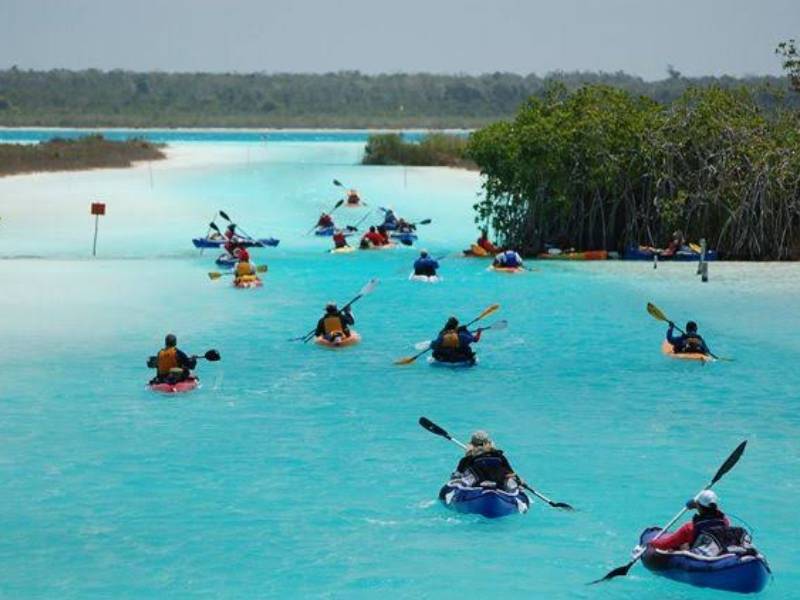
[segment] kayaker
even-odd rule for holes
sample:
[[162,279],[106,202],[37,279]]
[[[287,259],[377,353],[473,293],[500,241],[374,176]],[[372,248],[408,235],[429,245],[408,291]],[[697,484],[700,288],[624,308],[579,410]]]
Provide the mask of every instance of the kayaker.
[[343,230],[339,229],[336,229],[332,237],[334,243],[334,247],[337,249],[347,247],[348,245],[345,235]]
[[450,317],[436,339],[431,344],[434,359],[443,362],[475,362],[475,354],[470,344],[479,342],[481,335],[480,331],[473,334],[464,326],[460,326],[457,318]]
[[350,337],[349,325],[354,325],[354,318],[350,306],[348,306],[341,312],[335,303],[328,303],[325,308],[325,314],[318,322],[315,332],[316,337],[323,337],[329,341],[333,341],[338,338],[345,337]]
[[350,189],[347,194],[346,203],[351,206],[357,206],[361,203],[361,199],[356,189]]
[[378,232],[375,226],[370,226],[369,230],[363,235],[361,242],[361,247],[380,246],[385,245],[384,238]]
[[687,333],[677,336],[673,335],[675,324],[670,321],[666,336],[667,341],[671,344],[675,353],[700,353],[705,355],[709,355],[710,351],[702,337],[697,333],[698,325],[693,321],[687,322],[685,329]]
[[397,226],[397,218],[395,214],[391,208],[385,210],[383,225],[386,229],[395,229]]
[[390,242],[390,237],[388,233],[387,228],[383,225],[377,226],[377,232],[381,237],[384,245],[388,245]]
[[236,265],[234,276],[236,281],[243,277],[248,276],[255,276],[256,272],[250,260],[250,255],[246,248],[240,247],[237,253],[238,261]]
[[673,533],[666,534],[648,543],[652,547],[662,550],[690,549],[702,533],[711,529],[731,527],[727,517],[719,508],[719,500],[715,492],[711,490],[705,490],[698,495],[696,500],[689,500],[686,505],[688,509],[698,510],[691,521],[685,524]]
[[498,254],[497,254],[494,260],[494,266],[504,268],[519,268],[523,267],[523,259],[515,250],[507,250]]
[[396,231],[403,233],[410,233],[416,230],[416,226],[412,223],[407,222],[404,218],[398,218],[396,226]]
[[495,245],[489,240],[488,235],[488,229],[483,229],[480,236],[475,244],[484,250],[488,253],[495,254],[500,252],[500,248]]
[[231,222],[226,229],[224,236],[225,240],[224,249],[229,255],[234,256],[238,245],[244,239],[236,234],[236,225]]
[[461,479],[465,485],[472,487],[494,487],[508,491],[514,491],[522,480],[517,476],[502,450],[495,447],[489,436],[485,431],[480,430],[473,433],[464,455],[459,462],[452,476],[455,479]]
[[669,257],[674,256],[685,244],[685,239],[683,234],[680,230],[676,230],[672,235],[672,239],[666,250],[662,251],[660,256]]
[[434,258],[430,257],[427,250],[422,250],[418,259],[414,263],[414,274],[424,276],[433,277],[437,275],[437,271],[439,267],[439,263]]
[[154,361],[148,361],[149,365],[157,370],[156,376],[150,383],[175,383],[186,380],[191,377],[191,370],[196,367],[197,359],[189,356],[177,348],[177,339],[175,335],[171,333],[166,335],[165,340],[165,347],[159,351]]
[[317,229],[323,229],[334,226],[334,222],[332,217],[330,214],[323,212],[320,216],[317,223]]

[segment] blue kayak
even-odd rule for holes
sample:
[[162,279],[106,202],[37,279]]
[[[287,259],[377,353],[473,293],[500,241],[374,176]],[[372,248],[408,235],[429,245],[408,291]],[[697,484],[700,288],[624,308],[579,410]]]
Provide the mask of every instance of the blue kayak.
[[[314,235],[318,236],[327,237],[332,237],[335,232],[338,228],[334,226],[329,226],[331,227],[318,228],[314,230]],[[343,232],[346,238],[347,237],[354,235],[354,231],[352,229],[348,229]]]
[[[670,256],[665,256],[660,252],[648,247],[630,246],[625,249],[622,258],[624,260],[630,260],[653,261],[653,256],[658,255],[659,261],[692,262],[698,262],[700,259],[700,253],[693,250],[689,247],[685,247],[674,254]],[[706,250],[705,261],[715,261],[719,259],[716,250]]]
[[470,368],[475,366],[479,363],[477,358],[473,361],[469,361],[467,360],[463,361],[451,362],[441,361],[434,358],[431,355],[428,359],[429,365],[433,367],[442,368],[457,369]]
[[218,266],[225,267],[232,267],[236,265],[238,261],[237,258],[225,253],[218,256],[215,262]]
[[[197,248],[217,248],[221,247],[225,244],[226,240],[219,238],[215,238],[211,239],[207,238],[193,238],[192,241],[193,245]],[[263,238],[256,240],[245,240],[237,242],[237,245],[248,247],[259,247],[266,246],[275,247],[279,245],[279,240],[274,238]]]
[[411,246],[419,238],[415,233],[407,232],[393,232],[389,234],[391,238],[398,241],[404,245]]
[[508,492],[491,488],[471,487],[465,486],[457,481],[450,481],[442,487],[439,493],[439,498],[445,506],[461,513],[478,514],[488,518],[497,518],[515,514],[528,512],[530,500],[526,494],[520,490],[513,492]]
[[[741,593],[757,593],[764,589],[769,579],[771,572],[765,558],[753,548],[740,552],[729,552],[716,556],[706,556],[690,551],[664,551],[648,548],[642,557],[642,563],[647,569],[656,574],[673,580],[695,586]],[[640,537],[640,545],[646,544],[661,530],[657,526],[644,530]]]

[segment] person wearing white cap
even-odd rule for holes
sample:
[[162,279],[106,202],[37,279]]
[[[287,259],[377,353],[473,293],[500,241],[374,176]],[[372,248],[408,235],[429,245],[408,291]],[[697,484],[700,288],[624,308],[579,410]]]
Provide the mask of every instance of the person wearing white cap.
[[433,277],[437,275],[437,271],[439,267],[439,263],[434,258],[430,257],[428,251],[423,249],[421,250],[419,258],[416,259],[413,266],[415,275]]
[[487,432],[479,430],[473,433],[464,456],[459,462],[453,475],[453,479],[461,479],[468,486],[494,487],[511,491],[516,489],[521,480],[517,476],[502,450],[495,447]]
[[695,509],[698,513],[694,515],[691,522],[685,524],[673,533],[664,535],[650,542],[649,546],[662,550],[690,549],[702,533],[714,528],[725,528],[730,527],[729,520],[719,508],[719,497],[711,490],[704,490],[686,504],[687,509]]

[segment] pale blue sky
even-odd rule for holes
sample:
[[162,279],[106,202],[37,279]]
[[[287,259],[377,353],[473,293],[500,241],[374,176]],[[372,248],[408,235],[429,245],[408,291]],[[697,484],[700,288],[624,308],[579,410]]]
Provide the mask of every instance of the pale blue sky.
[[651,79],[663,78],[668,63],[687,75],[734,75],[780,73],[780,65],[772,50],[781,40],[800,35],[800,0],[397,0],[48,0],[0,0],[0,68],[84,68],[149,70],[267,72],[320,72],[356,69],[369,73],[407,71],[483,73],[497,71],[543,74],[555,70],[622,70]]

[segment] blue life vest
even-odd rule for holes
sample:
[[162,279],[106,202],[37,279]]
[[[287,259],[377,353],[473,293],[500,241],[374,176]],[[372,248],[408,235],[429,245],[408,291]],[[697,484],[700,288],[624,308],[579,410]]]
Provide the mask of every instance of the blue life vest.
[[502,262],[503,266],[512,268],[520,266],[517,256],[516,252],[512,251],[505,251],[502,256],[503,257]]

